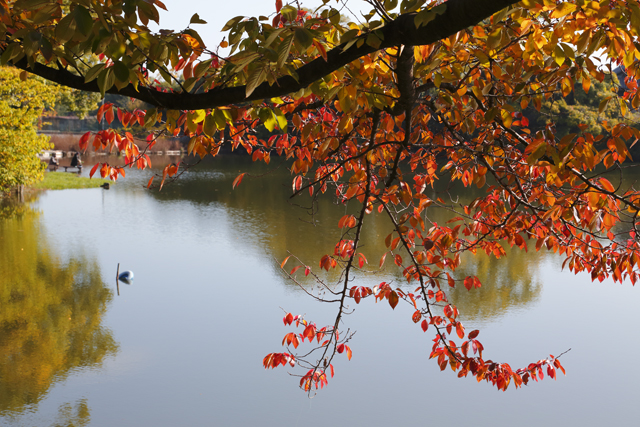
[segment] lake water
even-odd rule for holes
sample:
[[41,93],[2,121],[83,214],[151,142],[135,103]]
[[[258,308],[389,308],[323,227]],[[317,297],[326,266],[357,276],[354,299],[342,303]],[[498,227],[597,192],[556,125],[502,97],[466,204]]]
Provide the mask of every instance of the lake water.
[[[428,359],[433,337],[412,323],[410,307],[401,304],[393,311],[388,304],[364,300],[343,325],[357,331],[350,343],[354,356],[350,362],[342,355],[333,360],[337,375],[311,400],[285,368],[265,371],[261,360],[267,353],[285,351],[279,343],[292,328],[282,326],[283,310],[301,314],[323,326],[334,322],[335,306],[315,302],[280,274],[279,265],[289,250],[314,267],[323,254],[332,252],[338,235],[337,221],[349,208],[333,205],[329,198],[322,200],[315,216],[287,201],[292,178],[282,167],[259,179],[248,177],[233,192],[232,181],[242,170],[258,175],[268,171],[242,157],[226,156],[195,168],[160,193],[144,189],[150,173],[133,171],[110,189],[48,191],[27,206],[3,208],[0,212],[0,426],[236,426],[257,425],[326,426],[435,424],[493,426],[601,426],[607,424],[638,425],[640,374],[633,361],[639,348],[640,290],[628,284],[592,283],[587,275],[576,276],[560,270],[562,259],[546,254],[513,252],[499,262],[482,257],[468,259],[464,272],[477,274],[484,285],[478,290],[456,289],[450,296],[460,309],[467,330],[479,328],[486,357],[518,367],[572,348],[562,359],[568,375],[503,392],[470,378],[460,379]],[[381,217],[372,215],[363,248],[373,266],[384,251],[382,241],[391,230]],[[402,284],[397,271],[389,270],[359,278],[355,284],[371,286],[384,280]],[[121,284],[118,297],[115,280],[117,264],[136,273],[133,285]],[[294,203],[307,204],[303,197]]]

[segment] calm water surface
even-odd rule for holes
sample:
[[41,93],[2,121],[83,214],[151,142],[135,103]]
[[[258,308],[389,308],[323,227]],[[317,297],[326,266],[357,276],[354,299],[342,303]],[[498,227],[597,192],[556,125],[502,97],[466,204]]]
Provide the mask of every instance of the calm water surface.
[[[503,393],[472,379],[459,379],[451,372],[440,372],[436,363],[428,360],[432,337],[411,322],[411,309],[363,301],[344,325],[358,331],[352,341],[353,360],[337,357],[335,378],[314,399],[308,399],[285,369],[264,371],[261,361],[267,353],[283,351],[280,342],[289,329],[282,325],[283,310],[305,314],[320,325],[333,323],[334,306],[314,302],[279,273],[278,264],[291,251],[312,266],[332,249],[338,236],[337,221],[348,209],[322,199],[316,216],[287,202],[291,177],[279,169],[259,180],[246,178],[236,192],[230,189],[235,176],[251,167],[243,157],[225,157],[187,173],[182,180],[158,193],[143,188],[150,175],[133,171],[112,189],[49,191],[26,207],[4,207],[0,213],[0,426],[213,426],[272,425],[311,426],[436,424],[494,426],[600,426],[611,423],[636,426],[640,411],[637,401],[640,377],[633,360],[640,347],[640,291],[629,284],[591,283],[590,278],[559,271],[562,260],[546,254],[512,252],[500,262],[482,257],[468,260],[463,272],[477,274],[484,287],[477,291],[455,290],[450,297],[459,307],[468,330],[479,327],[486,357],[519,366],[572,348],[562,359],[569,375]],[[381,217],[371,216],[364,250],[373,265],[385,249],[379,245],[390,229]],[[118,297],[114,280],[117,264],[136,273],[132,286],[121,284]],[[391,270],[357,279],[362,286],[400,278]],[[254,175],[267,172],[253,167]]]

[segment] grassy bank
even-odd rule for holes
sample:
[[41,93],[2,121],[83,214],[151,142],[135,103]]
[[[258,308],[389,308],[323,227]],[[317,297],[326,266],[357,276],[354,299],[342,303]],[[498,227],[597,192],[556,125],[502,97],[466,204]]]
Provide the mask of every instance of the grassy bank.
[[34,185],[33,188],[40,189],[56,190],[67,189],[94,188],[99,187],[106,183],[112,184],[112,182],[108,180],[99,178],[94,178],[90,179],[85,177],[79,177],[72,173],[56,172],[45,172],[44,180]]

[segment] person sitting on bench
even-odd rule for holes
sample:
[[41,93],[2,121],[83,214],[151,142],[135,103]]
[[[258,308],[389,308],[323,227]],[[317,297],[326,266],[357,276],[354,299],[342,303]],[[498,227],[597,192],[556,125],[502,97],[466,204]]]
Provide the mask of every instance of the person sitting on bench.
[[58,167],[59,165],[58,161],[56,157],[56,153],[52,153],[52,155],[49,162],[49,168],[55,171]]
[[80,171],[82,168],[82,162],[80,158],[80,156],[78,152],[75,152],[71,161],[70,167],[77,167]]

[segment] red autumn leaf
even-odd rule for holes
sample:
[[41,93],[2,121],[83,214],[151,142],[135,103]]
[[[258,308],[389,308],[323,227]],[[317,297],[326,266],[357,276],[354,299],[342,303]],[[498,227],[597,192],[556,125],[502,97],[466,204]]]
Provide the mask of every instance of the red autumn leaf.
[[464,280],[464,285],[467,290],[471,290],[473,288],[474,284],[473,278],[471,277],[466,277]]
[[151,176],[151,177],[148,182],[147,187],[147,188],[151,188],[150,187],[153,181],[155,176]]
[[399,299],[398,295],[395,291],[391,291],[388,297],[389,303],[393,310],[396,307],[399,301]]
[[287,313],[287,314],[283,319],[284,324],[287,325],[291,325],[293,321],[293,316],[291,313]]
[[422,321],[421,326],[422,329],[425,333],[428,330],[429,324],[426,319]]
[[413,315],[412,318],[412,319],[414,323],[418,323],[420,320],[422,316],[421,312],[418,310],[416,310]]
[[337,352],[339,353],[343,353],[345,348],[345,345],[343,344],[339,344],[336,348]]
[[319,41],[315,40],[313,40],[313,44],[318,50],[325,61],[327,61],[327,53],[326,49]]
[[558,359],[555,359],[553,363],[556,368],[561,370],[564,375],[566,375],[566,373],[564,367],[563,367]]
[[90,137],[91,133],[91,131],[84,133],[83,135],[79,141],[79,147],[82,151],[86,151],[86,150],[88,147],[88,141]]
[[468,339],[474,339],[478,336],[479,332],[479,330],[472,330],[468,335]]
[[275,6],[276,8],[276,12],[279,12],[281,10],[282,6],[282,0],[276,0]]
[[386,258],[387,253],[386,253],[384,254],[383,254],[380,260],[379,266],[382,267]]
[[365,263],[368,263],[366,258],[362,253],[358,253],[359,259],[359,267],[362,268],[363,268]]
[[100,163],[96,163],[93,167],[90,172],[90,178],[93,177],[93,176],[100,165]]
[[445,306],[443,310],[445,316],[449,318],[454,318],[454,312],[453,308],[450,304],[446,306]]
[[111,103],[109,109],[105,109],[105,117],[108,123],[109,124],[111,124],[113,122],[114,118],[113,106]]
[[449,286],[453,288],[454,286],[455,288],[455,282],[453,278],[447,273],[447,281]]

